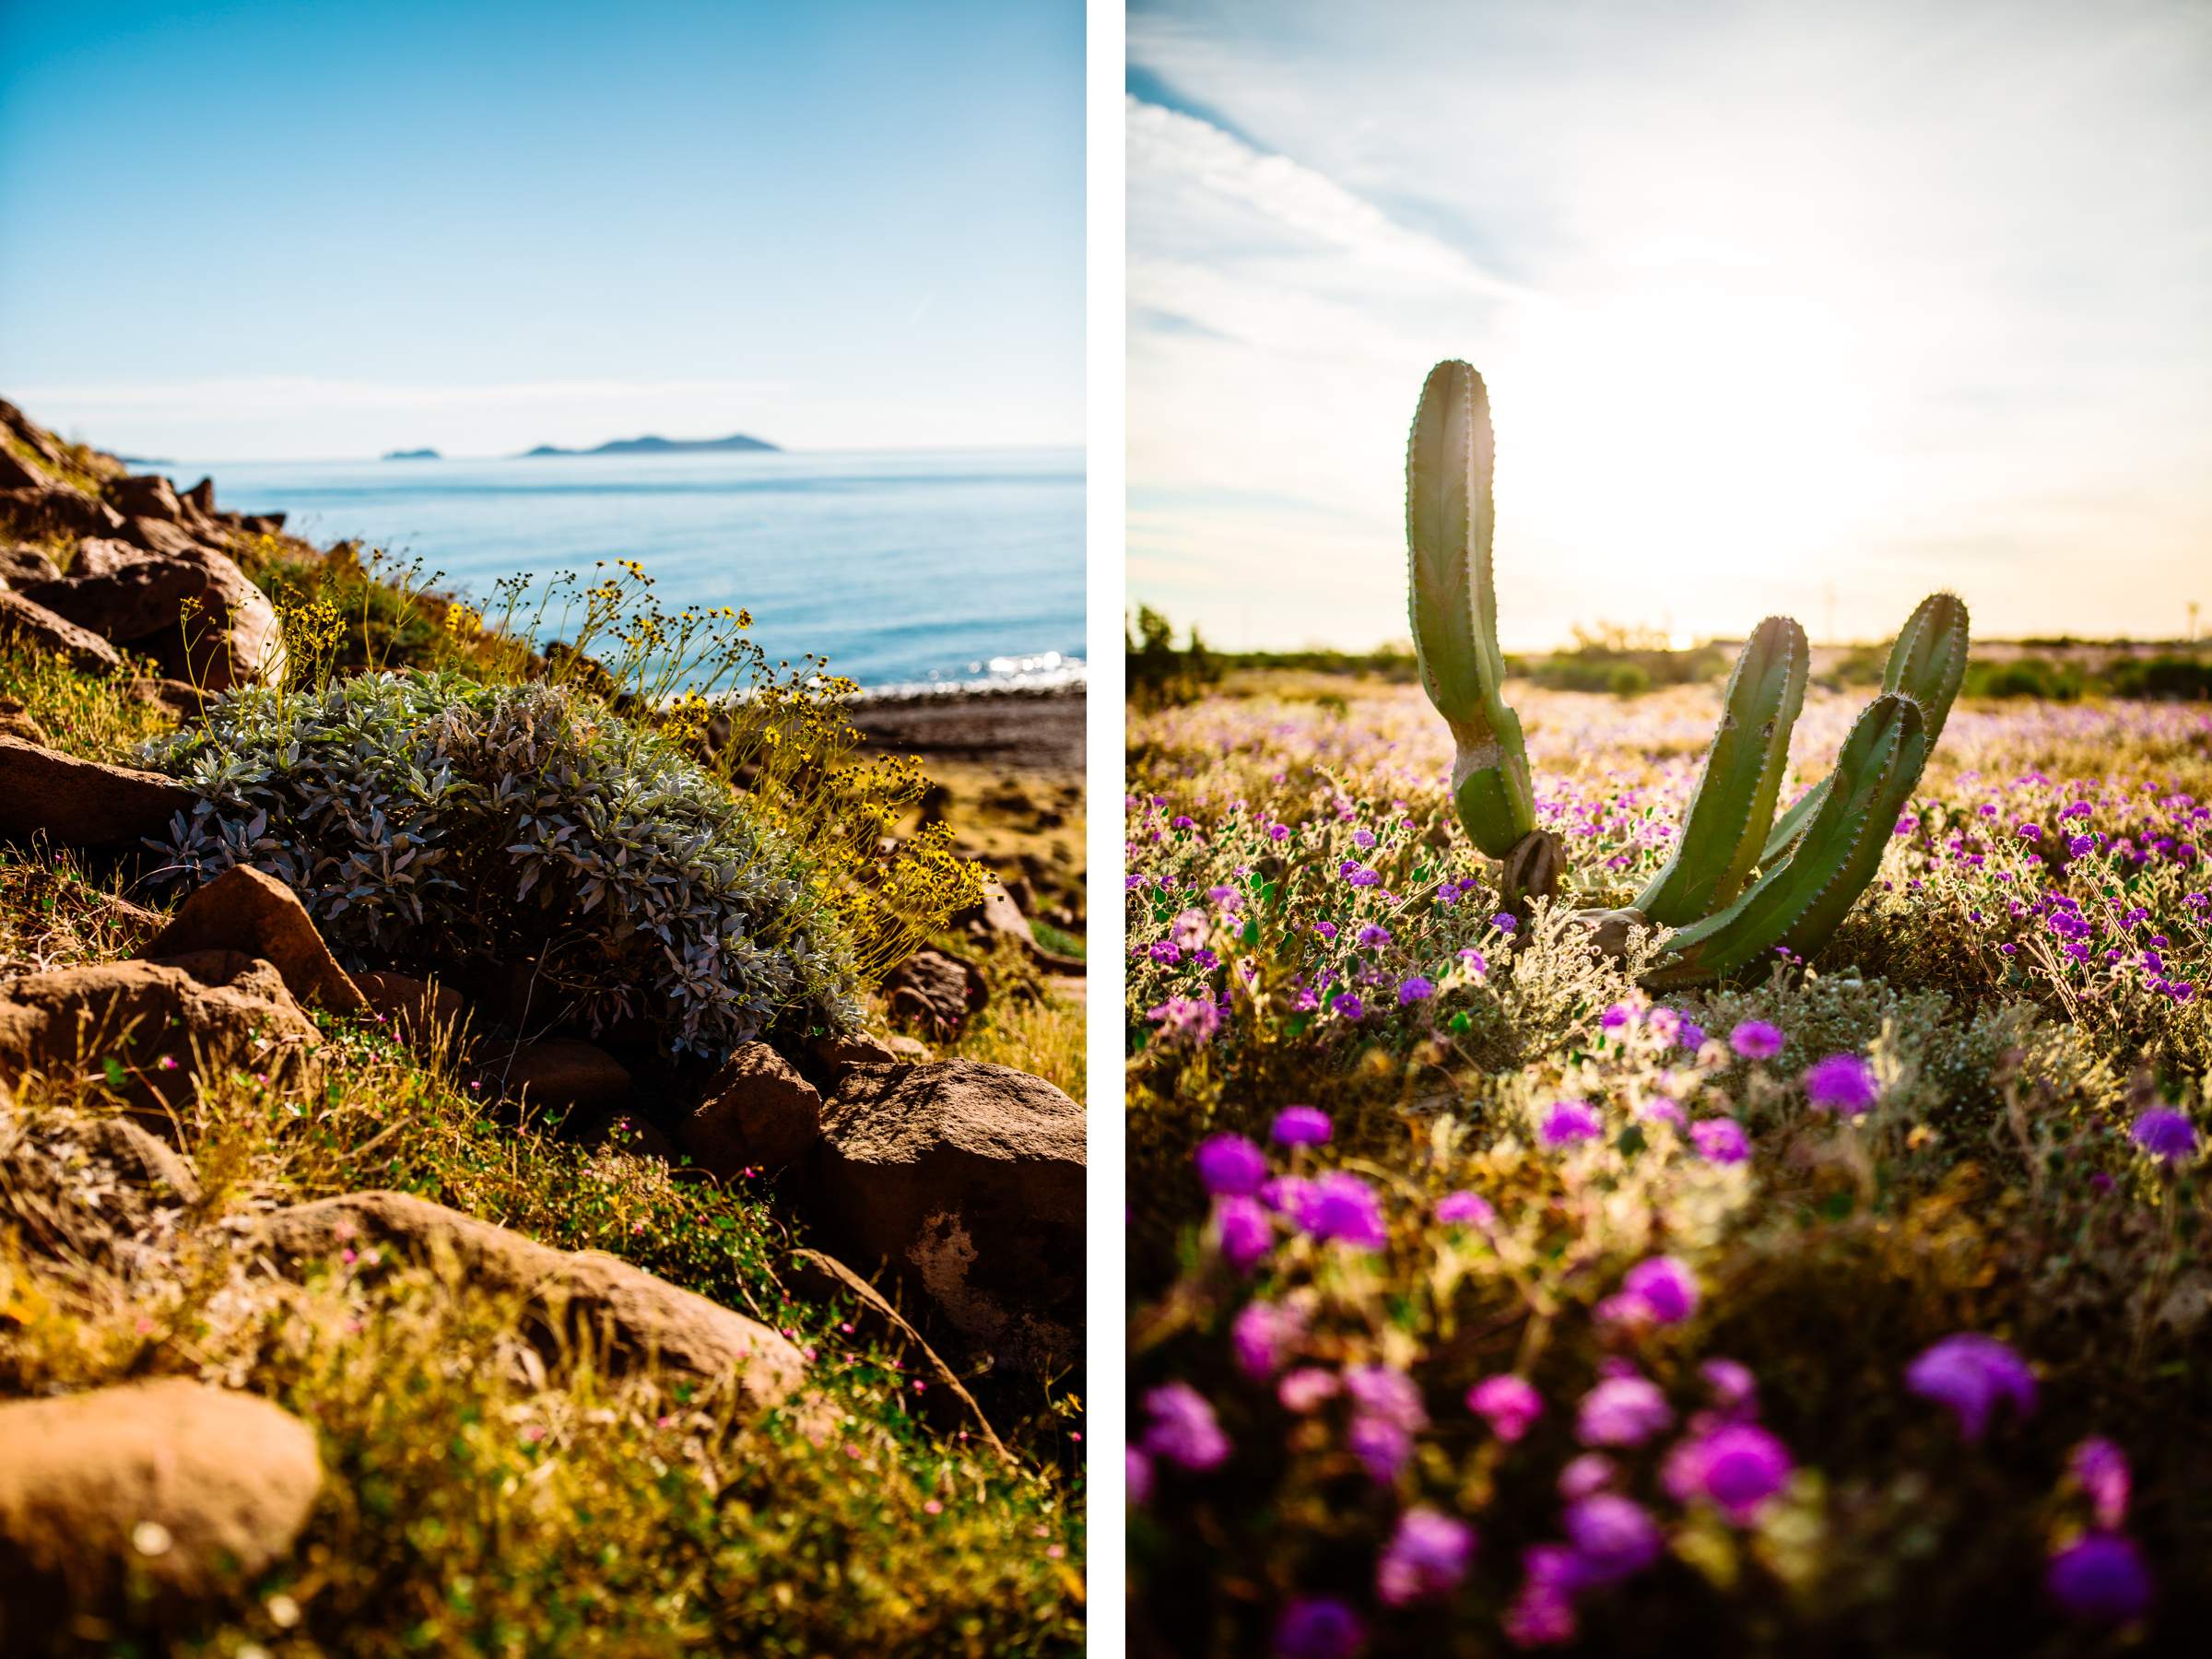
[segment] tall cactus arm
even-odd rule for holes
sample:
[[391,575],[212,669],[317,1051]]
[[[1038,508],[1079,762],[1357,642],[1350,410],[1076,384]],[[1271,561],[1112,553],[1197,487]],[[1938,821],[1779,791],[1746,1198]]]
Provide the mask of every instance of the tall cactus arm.
[[1474,844],[1491,856],[1503,857],[1535,827],[1533,789],[1520,722],[1502,696],[1503,660],[1498,645],[1492,568],[1494,439],[1486,388],[1479,374],[1465,362],[1438,363],[1426,381],[1408,441],[1406,463],[1406,527],[1412,629],[1424,688],[1453,733],[1456,749],[1452,783],[1456,814]]
[[1653,990],[1700,983],[1730,975],[1782,947],[1807,956],[1827,941],[1873,877],[1900,813],[1919,780],[1929,747],[1919,703],[1900,693],[1884,693],[1864,710],[1844,745],[1821,801],[1790,857],[1761,876],[1735,903],[1715,916],[1676,932],[1666,941],[1668,955],[1643,981]]
[[1793,618],[1776,617],[1764,619],[1743,646],[1729,682],[1721,720],[1685,817],[1674,856],[1634,902],[1655,924],[1675,928],[1710,915],[1739,896],[1759,861],[1773,818],[1794,724],[1802,709],[1809,669],[1809,647],[1804,630]]
[[[1885,670],[1883,690],[1911,696],[1922,707],[1929,749],[1935,748],[1963,681],[1970,648],[1970,616],[1965,603],[1954,594],[1941,593],[1924,597],[1892,646]],[[1817,810],[1828,786],[1824,779],[1794,804],[1776,822],[1760,856],[1761,865],[1777,863]]]

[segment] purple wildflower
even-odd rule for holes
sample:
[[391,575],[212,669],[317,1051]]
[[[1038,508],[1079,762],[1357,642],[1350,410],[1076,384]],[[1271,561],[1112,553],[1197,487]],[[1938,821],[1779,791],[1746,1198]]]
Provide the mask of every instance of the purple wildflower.
[[1357,943],[1362,947],[1374,948],[1390,944],[1393,936],[1387,929],[1378,924],[1369,924],[1361,927],[1357,935]]
[[1387,1485],[1394,1481],[1412,1453],[1412,1433],[1397,1423],[1377,1417],[1355,1416],[1347,1430],[1347,1441],[1350,1450],[1377,1485]]
[[1656,1523],[1641,1506],[1626,1498],[1601,1491],[1569,1505],[1564,1513],[1564,1526],[1578,1559],[1585,1583],[1601,1584],[1617,1582],[1649,1568],[1662,1554],[1665,1543]]
[[1341,1381],[1334,1372],[1321,1368],[1309,1366],[1291,1371],[1283,1377],[1277,1386],[1277,1399],[1284,1408],[1299,1415],[1305,1415],[1318,1408],[1320,1405],[1342,1392]]
[[1503,1618],[1503,1630],[1509,1641],[1521,1648],[1561,1645],[1573,1640],[1578,1631],[1572,1596],[1584,1582],[1584,1571],[1573,1549],[1559,1545],[1539,1545],[1524,1551],[1524,1583]]
[[1746,1161],[1750,1154],[1749,1143],[1740,1124],[1732,1118],[1721,1117],[1697,1122],[1690,1126],[1690,1138],[1700,1153],[1712,1163],[1726,1165]]
[[1256,1193],[1266,1177],[1266,1163],[1263,1149],[1244,1136],[1223,1133],[1207,1138],[1197,1148],[1194,1158],[1201,1181],[1207,1192],[1218,1196],[1251,1194]]
[[1517,931],[1519,924],[1518,920],[1509,912],[1500,912],[1492,917],[1492,924],[1501,933],[1511,935]]
[[2069,1459],[2069,1469],[2089,1500],[2099,1525],[2108,1530],[2116,1529],[2124,1522],[2131,1496],[2131,1474],[2124,1453],[2115,1442],[2103,1437],[2090,1437],[2076,1447]]
[[1673,1426],[1674,1415],[1659,1387],[1642,1376],[1631,1374],[1604,1378],[1584,1395],[1578,1411],[1577,1436],[1586,1445],[1638,1445]]
[[1630,1269],[1623,1278],[1623,1292],[1645,1308],[1653,1324],[1679,1324],[1693,1313],[1700,1298],[1697,1280],[1686,1264],[1672,1256],[1658,1256],[1645,1260]]
[[1786,1449],[1775,1436],[1755,1424],[1730,1422],[1678,1447],[1667,1461],[1664,1477],[1670,1492],[1683,1502],[1699,1496],[1710,1500],[1733,1523],[1742,1526],[1755,1520],[1759,1511],[1785,1487],[1794,1465]]
[[1604,1126],[1598,1112],[1587,1101],[1563,1100],[1553,1103],[1539,1127],[1539,1138],[1547,1147],[1558,1147],[1598,1137]]
[[1667,1097],[1655,1097],[1640,1109],[1637,1114],[1640,1121],[1650,1122],[1663,1122],[1678,1128],[1684,1124],[1684,1113],[1678,1101]]
[[1189,1384],[1178,1382],[1154,1388],[1145,1395],[1145,1406],[1152,1419],[1140,1441],[1145,1451],[1193,1471],[1209,1471],[1228,1460],[1231,1445],[1218,1425],[1211,1405]]
[[1238,1273],[1249,1273],[1273,1248],[1275,1238],[1273,1222],[1266,1208],[1257,1198],[1243,1194],[1231,1194],[1216,1200],[1214,1216],[1217,1241],[1224,1258]]
[[1610,1031],[1619,1030],[1629,1025],[1634,1018],[1634,1011],[1628,1004],[1615,1003],[1606,1008],[1601,1018],[1601,1029]]
[[1711,1389],[1721,1410],[1733,1415],[1753,1416],[1757,1409],[1757,1380],[1749,1369],[1739,1362],[1726,1358],[1712,1358],[1700,1366],[1700,1372]]
[[1255,1299],[1241,1311],[1231,1324],[1231,1346],[1241,1371],[1253,1381],[1265,1382],[1279,1371],[1308,1328],[1304,1315],[1296,1309]]
[[1355,1612],[1342,1601],[1328,1597],[1299,1597],[1288,1603],[1278,1619],[1275,1631],[1274,1651],[1278,1659],[1350,1659],[1365,1646],[1365,1631]]
[[2115,1533],[2091,1533],[2053,1555],[2047,1565],[2045,1583],[2053,1596],[2068,1614],[2079,1619],[2110,1624],[2130,1624],[2140,1618],[2148,1609],[2152,1589],[2148,1571],[2134,1542]]
[[1783,1034],[1778,1028],[1765,1021],[1748,1020],[1737,1024],[1730,1033],[1730,1044],[1737,1054],[1747,1059],[1771,1059],[1780,1053],[1783,1045]]
[[1528,1381],[1513,1373],[1500,1373],[1475,1383],[1465,1398],[1469,1410],[1484,1418],[1498,1440],[1512,1444],[1524,1437],[1544,1411],[1542,1397]]
[[1918,1356],[1906,1371],[1907,1387],[1916,1394],[1946,1406],[1957,1416],[1961,1432],[1969,1441],[1978,1441],[1985,1431],[1993,1410],[2000,1398],[2009,1400],[2018,1418],[2030,1416],[2036,1404],[2036,1385],[2032,1372],[2016,1352],[2001,1341],[1977,1333],[1959,1333],[1937,1341]]
[[1377,1596],[1387,1606],[1399,1606],[1448,1595],[1461,1583],[1477,1544],[1474,1528],[1430,1507],[1409,1508],[1401,1517],[1390,1543],[1377,1563]]
[[1346,993],[1336,996],[1332,1003],[1333,1010],[1342,1018],[1356,1023],[1364,1018],[1365,1009],[1363,999],[1355,994]]
[[1343,1375],[1344,1389],[1360,1414],[1388,1420],[1411,1431],[1424,1427],[1429,1419],[1418,1386],[1405,1371],[1386,1365],[1370,1363],[1347,1368]]
[[1147,1010],[1147,1018],[1161,1028],[1160,1035],[1171,1041],[1194,1046],[1205,1045],[1218,1033],[1221,1018],[1220,1006],[1209,998],[1175,995]]
[[1425,977],[1416,975],[1408,977],[1401,982],[1398,991],[1398,1002],[1402,1007],[1431,998],[1435,993],[1435,987],[1432,982]]
[[2130,1132],[2131,1138],[2144,1151],[2160,1161],[2173,1163],[2188,1158],[2196,1149],[2196,1134],[2191,1121],[2182,1112],[2161,1106],[2148,1109],[2137,1117]]
[[1368,1182],[1346,1171],[1333,1171],[1312,1180],[1300,1198],[1294,1218],[1300,1229],[1319,1241],[1338,1241],[1360,1249],[1380,1250],[1387,1244],[1387,1232],[1377,1194]]
[[1448,1194],[1436,1205],[1435,1215],[1438,1222],[1447,1225],[1469,1225],[1487,1228],[1496,1221],[1496,1211],[1489,1202],[1477,1194],[1463,1190]]
[[1618,1473],[1617,1465],[1604,1453],[1585,1452],[1570,1460],[1562,1468],[1558,1482],[1558,1488],[1562,1500],[1572,1502],[1604,1490],[1612,1484]]
[[1681,1045],[1694,1052],[1702,1046],[1706,1039],[1706,1033],[1702,1027],[1686,1018],[1681,1020],[1677,1033],[1677,1040]]
[[1837,1053],[1826,1057],[1806,1070],[1802,1079],[1811,1104],[1818,1110],[1837,1112],[1854,1120],[1871,1109],[1878,1098],[1878,1085],[1871,1066],[1861,1057],[1853,1053]]
[[1149,1500],[1153,1484],[1153,1472],[1150,1460],[1141,1449],[1134,1445],[1125,1448],[1125,1486],[1130,1505],[1140,1507]]
[[1331,1139],[1332,1128],[1330,1118],[1318,1108],[1309,1104],[1298,1104],[1284,1108],[1275,1118],[1271,1130],[1271,1138],[1278,1144],[1288,1146],[1307,1146],[1325,1144]]

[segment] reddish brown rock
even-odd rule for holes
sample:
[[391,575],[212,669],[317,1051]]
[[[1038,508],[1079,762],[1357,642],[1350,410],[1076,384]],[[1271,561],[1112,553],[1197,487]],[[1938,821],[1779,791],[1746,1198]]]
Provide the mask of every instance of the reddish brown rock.
[[987,987],[982,972],[975,965],[945,952],[926,948],[909,957],[887,976],[883,992],[894,1018],[936,1030],[955,1030],[987,1002]]
[[360,991],[334,958],[298,896],[281,881],[257,869],[241,865],[225,871],[186,897],[163,931],[135,954],[145,959],[172,959],[205,951],[236,951],[275,965],[296,1001],[342,1013],[362,1012],[369,1006]]
[[187,536],[179,549],[126,557],[105,554],[59,582],[41,584],[24,596],[107,639],[153,657],[165,674],[216,692],[259,679],[280,683],[286,662],[279,622],[270,603],[228,557],[191,543]]
[[749,1167],[781,1169],[798,1162],[811,1149],[818,1133],[822,1096],[767,1043],[754,1042],[739,1046],[715,1074],[701,1102],[678,1128],[678,1140],[701,1169],[724,1180]]
[[22,841],[42,831],[55,844],[87,848],[132,847],[166,830],[173,814],[189,810],[196,798],[185,788],[160,775],[68,757],[15,738],[0,737],[0,838]]
[[459,1029],[466,1012],[465,1001],[458,990],[389,971],[370,971],[352,976],[371,1010],[389,1022],[399,1034],[414,1041],[430,1039],[444,1031]]
[[230,952],[206,952],[163,961],[114,962],[19,976],[0,995],[0,1072],[37,1072],[64,1080],[106,1081],[129,1103],[161,1116],[188,1105],[206,1070],[218,1076],[234,1071],[266,1078],[277,1088],[312,1088],[318,1079],[318,1034],[271,964]]
[[27,544],[0,546],[0,584],[18,588],[59,579],[62,573],[51,556],[44,549]]
[[0,1403],[0,1634],[10,1653],[41,1650],[78,1616],[122,1613],[132,1579],[151,1589],[158,1616],[203,1607],[241,1592],[291,1552],[311,1514],[323,1480],[315,1433],[303,1423],[267,1401],[181,1378],[166,1378],[59,1397]]
[[118,535],[124,528],[124,517],[105,501],[66,485],[55,484],[41,488],[0,488],[0,523],[12,527],[18,535],[40,536],[57,534],[76,537]]
[[630,1073],[610,1054],[593,1044],[573,1039],[547,1038],[513,1045],[501,1044],[478,1057],[486,1088],[494,1095],[561,1115],[618,1110],[629,1100]]
[[748,1410],[762,1411],[785,1400],[805,1380],[805,1361],[791,1342],[771,1329],[614,1257],[596,1252],[565,1253],[455,1210],[394,1192],[367,1192],[292,1206],[267,1217],[263,1233],[279,1259],[291,1266],[372,1244],[414,1260],[446,1265],[461,1282],[481,1290],[527,1299],[548,1335],[562,1336],[583,1327],[598,1336],[619,1361],[657,1359],[660,1364],[733,1386]]
[[62,657],[69,665],[83,672],[101,674],[121,666],[121,653],[106,640],[13,591],[0,585],[0,642],[21,644]]
[[143,518],[173,522],[182,515],[182,507],[170,480],[159,475],[135,475],[114,480],[106,487],[106,498],[128,519]]
[[6,445],[0,445],[0,489],[41,489],[52,486],[53,479],[36,464],[23,457]]
[[1041,1366],[1072,1357],[1080,1347],[1084,1258],[1085,1129],[1083,1109],[1049,1082],[1009,1068],[966,1060],[926,1065],[864,1066],[852,1071],[824,1112],[816,1165],[823,1228],[847,1241],[846,1256],[865,1266],[886,1261],[928,1296],[947,1320],[973,1342],[1015,1363]]

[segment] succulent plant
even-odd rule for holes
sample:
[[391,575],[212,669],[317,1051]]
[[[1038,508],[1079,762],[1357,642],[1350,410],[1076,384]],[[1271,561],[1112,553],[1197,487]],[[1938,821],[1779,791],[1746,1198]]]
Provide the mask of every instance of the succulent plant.
[[[1909,799],[1962,683],[1969,648],[1966,606],[1945,593],[1924,600],[1891,649],[1881,694],[1859,715],[1830,773],[1776,818],[1792,729],[1803,705],[1810,660],[1806,635],[1791,618],[1764,619],[1743,646],[1727,686],[1724,710],[1672,857],[1630,908],[1578,913],[1602,943],[1614,947],[1634,924],[1671,929],[1645,982],[1654,989],[1712,982],[1783,950],[1809,955],[1828,940],[1874,876],[1900,810]],[[1407,446],[1406,513],[1412,629],[1423,687],[1455,739],[1452,795],[1460,823],[1477,849],[1501,860],[1507,905],[1553,894],[1565,869],[1559,839],[1536,827],[1532,781],[1520,721],[1503,697],[1492,570],[1494,433],[1482,377],[1466,362],[1445,361],[1427,377]]]

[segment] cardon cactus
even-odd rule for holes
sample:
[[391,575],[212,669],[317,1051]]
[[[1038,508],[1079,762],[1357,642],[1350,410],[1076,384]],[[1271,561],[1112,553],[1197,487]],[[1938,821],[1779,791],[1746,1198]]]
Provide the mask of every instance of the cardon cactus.
[[[1617,942],[1631,924],[1671,929],[1646,983],[1656,989],[1712,982],[1784,949],[1806,956],[1826,942],[1874,876],[1896,818],[1910,797],[1962,682],[1968,653],[1968,611],[1954,595],[1936,594],[1922,602],[1890,652],[1882,692],[1858,718],[1831,773],[1775,818],[1792,732],[1805,698],[1810,653],[1803,628],[1786,617],[1763,620],[1741,650],[1674,855],[1628,910],[1582,913],[1601,941]],[[1415,418],[1406,462],[1411,620],[1423,686],[1455,738],[1453,794],[1459,821],[1477,849],[1502,861],[1507,904],[1553,892],[1564,867],[1559,839],[1535,827],[1531,776],[1519,720],[1503,698],[1492,568],[1494,441],[1486,390],[1478,372],[1455,360],[1430,371]]]

